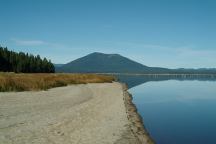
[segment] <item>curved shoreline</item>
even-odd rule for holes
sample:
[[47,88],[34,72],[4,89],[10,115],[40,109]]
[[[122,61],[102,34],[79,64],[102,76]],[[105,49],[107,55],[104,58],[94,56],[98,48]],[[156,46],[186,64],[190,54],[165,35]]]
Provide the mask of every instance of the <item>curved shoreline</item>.
[[56,143],[69,144],[73,143],[86,144],[132,144],[153,144],[152,140],[143,126],[142,119],[137,112],[135,105],[132,102],[132,97],[127,91],[127,86],[117,82],[112,83],[70,85],[70,86],[51,89],[47,91],[10,92],[0,93],[0,109],[3,109],[0,113],[0,140],[5,144],[14,144],[35,143],[47,144]]
[[141,144],[155,144],[155,143],[147,131],[144,126],[143,120],[139,113],[138,114],[137,109],[135,105],[132,101],[132,96],[128,91],[127,92],[128,88],[126,84],[122,84],[123,94],[123,98],[126,110],[127,116],[128,119],[130,123],[130,127],[131,131]]

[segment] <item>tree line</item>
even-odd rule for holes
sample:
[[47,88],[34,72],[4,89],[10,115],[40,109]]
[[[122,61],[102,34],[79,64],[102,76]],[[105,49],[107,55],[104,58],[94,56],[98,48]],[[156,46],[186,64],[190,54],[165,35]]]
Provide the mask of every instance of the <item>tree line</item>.
[[26,73],[53,73],[55,72],[55,68],[51,61],[46,59],[47,58],[42,59],[39,55],[35,56],[31,54],[20,52],[19,53],[12,51],[10,51],[6,48],[8,47],[1,47],[0,45],[0,71],[7,72]]

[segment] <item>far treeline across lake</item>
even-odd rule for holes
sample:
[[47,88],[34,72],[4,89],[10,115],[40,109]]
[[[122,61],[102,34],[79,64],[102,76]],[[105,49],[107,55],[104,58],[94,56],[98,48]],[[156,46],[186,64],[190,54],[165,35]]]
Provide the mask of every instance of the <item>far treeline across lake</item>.
[[26,73],[53,73],[55,72],[55,68],[51,61],[46,59],[47,58],[41,59],[41,57],[39,55],[35,56],[31,54],[21,52],[17,53],[18,52],[9,51],[5,46],[5,48],[0,46],[0,71],[7,72]]

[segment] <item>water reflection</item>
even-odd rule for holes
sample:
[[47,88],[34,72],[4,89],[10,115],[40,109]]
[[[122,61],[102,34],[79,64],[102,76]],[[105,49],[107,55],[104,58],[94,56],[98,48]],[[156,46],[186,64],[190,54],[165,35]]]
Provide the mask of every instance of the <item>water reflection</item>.
[[125,75],[118,75],[118,78],[123,82],[127,83],[129,88],[130,93],[132,93],[133,97],[133,102],[136,104],[138,111],[141,115],[143,117],[145,126],[155,141],[159,144],[215,144],[216,142],[215,138],[216,134],[216,77],[211,75],[187,75],[189,76],[181,75],[172,76],[162,75],[147,75],[143,76]]
[[113,76],[115,76],[122,82],[127,84],[129,89],[137,86],[147,82],[154,81],[158,81],[175,80],[183,81],[186,80],[190,80],[207,81],[216,81],[216,75],[189,75],[191,74],[185,75],[160,75],[156,74],[148,75],[129,75],[117,74]]

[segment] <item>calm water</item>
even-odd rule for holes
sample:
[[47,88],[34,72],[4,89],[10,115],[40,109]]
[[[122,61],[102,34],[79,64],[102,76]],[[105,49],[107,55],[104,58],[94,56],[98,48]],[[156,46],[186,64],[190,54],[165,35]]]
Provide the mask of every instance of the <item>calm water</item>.
[[186,80],[182,81],[176,80],[164,80],[162,81],[153,79],[153,81],[150,79],[144,81],[142,85],[140,81],[136,86],[136,80],[139,79],[137,76],[135,79],[131,79],[126,82],[133,84],[129,90],[133,96],[133,100],[137,107],[139,112],[143,118],[145,126],[150,134],[156,142],[158,144],[216,144],[216,82],[211,79],[203,81],[193,80]]

